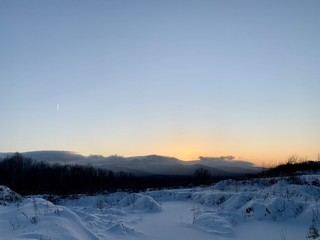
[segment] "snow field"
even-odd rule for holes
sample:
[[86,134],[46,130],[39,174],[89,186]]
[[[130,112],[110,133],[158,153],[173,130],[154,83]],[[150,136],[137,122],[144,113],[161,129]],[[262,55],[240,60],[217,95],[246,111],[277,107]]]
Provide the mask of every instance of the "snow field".
[[[262,179],[255,179],[243,181],[226,180],[209,187],[198,188],[148,191],[141,193],[134,193],[120,192],[91,196],[81,195],[58,200],[58,206],[38,196],[24,198],[4,186],[0,186],[0,239],[123,239],[143,239],[147,240],[168,239],[197,239],[201,240],[210,239],[220,240],[281,239],[300,240],[310,236],[310,226],[317,228],[320,224],[319,208],[320,192],[319,183],[320,175],[306,175],[301,177]],[[314,239],[318,239],[313,234]]]

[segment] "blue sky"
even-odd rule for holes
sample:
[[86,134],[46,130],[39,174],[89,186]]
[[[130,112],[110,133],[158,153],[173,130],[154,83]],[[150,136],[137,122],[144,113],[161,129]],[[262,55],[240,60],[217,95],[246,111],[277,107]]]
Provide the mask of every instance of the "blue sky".
[[266,164],[284,160],[293,153],[314,158],[320,153],[320,65],[320,1],[116,1],[0,1],[0,90],[1,117],[0,122],[0,151],[26,151],[52,149],[75,151],[84,154],[117,154],[126,156],[153,154],[169,155],[185,159],[193,159],[200,155],[207,156],[231,155],[258,163]]

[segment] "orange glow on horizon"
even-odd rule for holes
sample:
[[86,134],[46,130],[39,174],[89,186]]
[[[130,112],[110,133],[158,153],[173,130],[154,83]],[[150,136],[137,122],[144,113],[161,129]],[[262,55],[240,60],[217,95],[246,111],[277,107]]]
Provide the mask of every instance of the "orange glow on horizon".
[[[295,145],[289,144],[285,146],[277,141],[267,144],[265,143],[261,145],[260,143],[256,141],[243,142],[232,141],[232,139],[227,139],[228,141],[212,141],[191,136],[186,139],[175,139],[171,141],[164,140],[162,141],[147,141],[137,146],[126,144],[122,141],[121,144],[116,142],[108,147],[110,149],[114,149],[111,151],[107,151],[104,145],[97,146],[97,144],[90,148],[87,145],[83,146],[82,151],[74,151],[76,152],[80,152],[85,155],[96,154],[100,154],[105,156],[116,155],[127,157],[153,155],[158,155],[177,158],[177,159],[185,161],[198,160],[200,156],[207,157],[234,156],[234,160],[241,160],[251,162],[257,166],[268,167],[274,166],[280,163],[284,163],[290,156],[295,155],[306,157],[311,160],[317,160],[319,152],[315,151],[312,149],[299,148]],[[193,139],[193,141],[187,140],[189,139]]]

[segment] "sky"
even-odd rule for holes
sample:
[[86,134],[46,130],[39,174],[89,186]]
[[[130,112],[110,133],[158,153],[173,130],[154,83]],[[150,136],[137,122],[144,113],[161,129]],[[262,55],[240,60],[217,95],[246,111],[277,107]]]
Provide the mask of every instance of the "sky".
[[91,154],[132,156],[154,154],[177,157],[184,160],[196,159],[200,156],[212,156],[231,155],[263,166],[283,161],[294,153],[314,159],[320,152],[320,1],[274,0],[263,1],[259,0],[163,1],[120,0],[116,1],[77,1],[73,0],[43,1],[1,0],[0,5],[0,152],[47,150],[68,150],[87,155]]

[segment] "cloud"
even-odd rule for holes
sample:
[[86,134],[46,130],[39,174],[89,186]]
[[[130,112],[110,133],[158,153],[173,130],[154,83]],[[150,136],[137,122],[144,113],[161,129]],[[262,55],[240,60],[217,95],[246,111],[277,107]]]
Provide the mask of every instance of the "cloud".
[[199,162],[208,166],[213,167],[231,167],[246,168],[250,168],[254,167],[254,164],[248,161],[242,160],[236,160],[235,157],[230,155],[231,156],[212,157],[199,157]]

